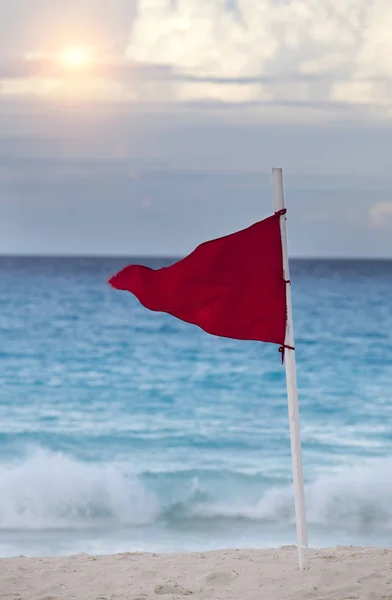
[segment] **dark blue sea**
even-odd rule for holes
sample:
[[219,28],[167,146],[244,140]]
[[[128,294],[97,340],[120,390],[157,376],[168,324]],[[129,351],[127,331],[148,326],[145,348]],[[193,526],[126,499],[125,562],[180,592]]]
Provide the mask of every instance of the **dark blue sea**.
[[[237,547],[269,547],[296,543],[291,476],[291,464],[284,368],[277,346],[215,338],[170,316],[147,312],[132,295],[110,289],[106,279],[132,259],[0,258],[0,555],[49,555],[127,551],[175,551]],[[392,530],[392,261],[309,261],[292,261],[292,283],[310,545],[319,546],[342,544],[390,545]],[[167,260],[142,260],[149,266],[162,266]]]

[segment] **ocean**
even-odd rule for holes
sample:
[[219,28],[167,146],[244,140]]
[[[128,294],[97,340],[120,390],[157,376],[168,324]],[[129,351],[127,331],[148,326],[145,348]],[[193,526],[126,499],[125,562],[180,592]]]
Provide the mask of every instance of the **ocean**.
[[[276,345],[218,339],[171,317],[146,311],[132,295],[110,289],[106,279],[133,259],[0,258],[0,556],[65,555],[84,552],[99,554],[126,551],[176,551],[247,547],[262,548],[296,543],[285,375]],[[341,544],[390,546],[392,531],[392,262],[292,260],[291,270],[310,546],[318,547]],[[145,259],[142,263],[155,267],[169,263],[162,259]]]

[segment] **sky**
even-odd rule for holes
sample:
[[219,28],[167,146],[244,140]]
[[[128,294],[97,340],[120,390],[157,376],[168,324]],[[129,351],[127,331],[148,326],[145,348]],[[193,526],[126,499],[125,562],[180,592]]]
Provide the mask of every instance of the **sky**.
[[290,256],[304,257],[392,257],[392,2],[386,0],[146,0],[0,0],[0,254],[65,255],[180,256],[192,250],[200,242],[240,229],[272,213],[271,167],[284,168]]

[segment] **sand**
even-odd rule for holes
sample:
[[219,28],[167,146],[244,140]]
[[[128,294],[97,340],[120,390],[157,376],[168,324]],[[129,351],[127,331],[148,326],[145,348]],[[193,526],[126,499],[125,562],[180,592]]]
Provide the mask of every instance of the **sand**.
[[340,547],[330,550],[311,550],[312,567],[310,571],[302,572],[298,571],[296,548],[286,547],[278,550],[237,550],[197,553],[164,555],[132,553],[109,556],[92,557],[84,554],[65,558],[20,558],[0,560],[0,600],[180,600],[187,597],[194,599],[271,600],[321,599],[326,600],[392,600],[392,550],[366,548]]

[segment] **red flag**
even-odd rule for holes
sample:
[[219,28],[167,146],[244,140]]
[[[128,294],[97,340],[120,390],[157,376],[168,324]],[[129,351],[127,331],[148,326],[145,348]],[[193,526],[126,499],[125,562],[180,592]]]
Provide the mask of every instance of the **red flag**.
[[115,288],[133,293],[145,307],[151,310],[168,313],[184,321],[198,326],[208,333],[218,336],[243,340],[252,340],[277,343],[284,347],[286,327],[286,284],[284,280],[282,248],[280,225],[280,212],[266,219],[236,233],[201,244],[189,255],[171,266],[155,270],[139,265],[128,266],[110,279],[109,283]]

